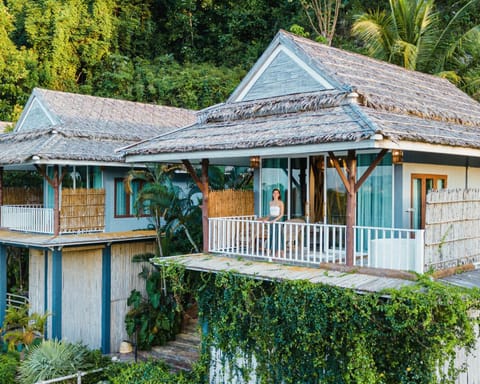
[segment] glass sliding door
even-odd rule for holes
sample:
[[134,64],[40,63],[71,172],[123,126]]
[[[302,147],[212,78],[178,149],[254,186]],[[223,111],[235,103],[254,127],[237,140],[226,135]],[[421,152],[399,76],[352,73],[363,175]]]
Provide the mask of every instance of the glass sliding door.
[[289,208],[289,219],[300,218],[308,222],[307,199],[308,182],[307,178],[308,172],[308,158],[292,158],[290,161],[290,175],[291,173],[289,189],[290,193]]
[[275,158],[269,159],[262,159],[261,178],[261,216],[269,216],[269,204],[272,198],[272,193],[273,189],[278,188],[281,194],[281,198],[284,203],[285,209],[285,214],[287,214],[288,202],[289,197],[288,188],[289,183],[288,160],[287,158]]
[[[389,152],[376,167],[357,192],[357,225],[362,226],[387,228],[393,226],[393,171],[391,157]],[[378,154],[359,154],[357,158],[357,178],[361,177],[375,159]]]

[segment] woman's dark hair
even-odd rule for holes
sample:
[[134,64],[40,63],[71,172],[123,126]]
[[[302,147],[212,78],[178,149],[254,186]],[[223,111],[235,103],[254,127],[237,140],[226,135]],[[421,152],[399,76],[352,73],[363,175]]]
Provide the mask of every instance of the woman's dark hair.
[[274,200],[273,195],[274,192],[277,191],[278,191],[279,195],[279,200],[281,200],[281,193],[279,189],[278,188],[274,188],[272,191],[272,200]]

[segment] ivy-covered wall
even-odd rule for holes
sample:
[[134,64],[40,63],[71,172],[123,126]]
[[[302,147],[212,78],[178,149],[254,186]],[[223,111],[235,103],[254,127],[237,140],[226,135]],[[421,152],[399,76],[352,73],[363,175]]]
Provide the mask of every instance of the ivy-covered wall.
[[[383,383],[453,383],[459,372],[453,365],[456,348],[469,350],[474,347],[477,337],[475,324],[479,320],[470,316],[471,310],[480,308],[480,296],[478,290],[466,290],[421,278],[415,286],[372,294],[303,281],[262,281],[229,273],[213,274],[188,272],[177,265],[166,268],[167,276],[172,277],[172,289],[178,294],[196,290],[200,314],[203,324],[203,353],[201,361],[205,372],[215,372],[223,377],[211,378],[205,373],[205,381],[233,382],[233,375],[240,375],[247,383],[250,377],[261,383]],[[240,367],[235,364],[246,356],[254,356],[255,363]],[[222,360],[217,362],[209,355],[212,347],[222,351]],[[436,367],[446,367],[441,374]]]

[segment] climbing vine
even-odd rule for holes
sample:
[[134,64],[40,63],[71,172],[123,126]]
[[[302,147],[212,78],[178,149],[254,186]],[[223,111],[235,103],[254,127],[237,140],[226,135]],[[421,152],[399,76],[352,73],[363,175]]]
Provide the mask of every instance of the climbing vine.
[[208,364],[216,365],[210,370],[220,376],[223,381],[233,381],[234,376],[254,379],[260,383],[419,383],[453,383],[463,367],[454,367],[455,350],[459,348],[472,349],[477,338],[475,325],[479,320],[472,315],[472,310],[480,308],[480,296],[478,290],[466,290],[421,278],[415,285],[379,293],[358,293],[353,290],[303,281],[264,281],[231,273],[208,274],[185,271],[176,265],[165,268],[166,276],[175,276],[173,288],[186,292],[186,283],[182,286],[179,276],[189,283],[188,289],[196,292],[203,329],[203,356],[204,372],[209,372]]

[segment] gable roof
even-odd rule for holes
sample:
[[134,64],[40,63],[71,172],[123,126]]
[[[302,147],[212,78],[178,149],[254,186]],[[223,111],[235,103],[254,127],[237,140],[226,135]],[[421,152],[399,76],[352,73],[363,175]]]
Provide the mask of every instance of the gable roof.
[[[409,70],[358,54],[327,46],[281,30],[258,61],[225,103],[211,107],[199,112],[197,123],[171,134],[162,135],[127,149],[127,161],[137,161],[142,158],[161,161],[189,156],[188,158],[246,156],[250,153],[271,155],[335,149],[380,148],[397,148],[408,142],[408,150],[418,144],[431,144],[442,146],[471,148],[476,156],[480,156],[480,104],[471,98],[445,79]],[[269,97],[250,100],[250,96],[265,87],[263,76],[279,52],[285,52],[301,67],[308,67],[311,79],[317,78],[319,87],[312,86],[310,92],[296,93],[293,87],[279,87],[290,94],[271,96],[272,91],[265,92]]]
[[16,164],[34,161],[37,163],[57,161],[112,162],[119,162],[124,160],[115,153],[115,149],[195,122],[195,112],[185,109],[148,104],[35,88],[32,93],[17,124],[13,133],[0,135],[0,164]]

